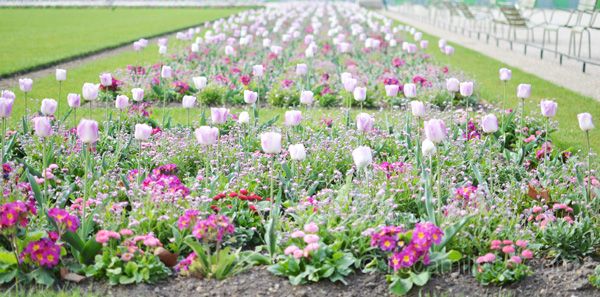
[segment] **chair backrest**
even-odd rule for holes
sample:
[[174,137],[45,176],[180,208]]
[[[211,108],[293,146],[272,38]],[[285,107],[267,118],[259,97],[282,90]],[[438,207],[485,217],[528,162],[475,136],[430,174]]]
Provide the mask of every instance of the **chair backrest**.
[[577,10],[582,11],[591,11],[595,10],[598,0],[579,0],[578,7],[577,5]]
[[475,17],[469,8],[465,3],[460,2],[455,4],[457,9],[458,9],[465,18],[470,19],[474,19]]
[[536,5],[537,0],[519,0],[518,3],[519,7],[525,9],[534,9]]
[[444,1],[442,2],[445,8],[447,9],[451,16],[458,16],[460,15],[457,10],[456,7],[456,3],[454,3],[450,1]]
[[499,6],[502,13],[506,19],[508,25],[516,27],[526,27],[527,25],[527,20],[523,17],[519,11],[515,6],[507,5]]

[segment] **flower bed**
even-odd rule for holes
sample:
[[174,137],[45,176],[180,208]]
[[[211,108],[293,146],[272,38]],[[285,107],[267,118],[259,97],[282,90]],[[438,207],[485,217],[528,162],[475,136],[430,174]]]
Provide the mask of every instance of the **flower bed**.
[[[482,286],[504,285],[535,276],[529,264],[536,261],[563,263],[599,256],[598,197],[600,187],[590,155],[557,149],[549,135],[558,106],[550,100],[542,101],[540,117],[524,118],[522,109],[506,110],[480,104],[474,83],[429,59],[420,49],[429,46],[419,32],[347,3],[334,5],[278,6],[245,12],[178,35],[178,41],[159,41],[164,58],[153,67],[133,66],[114,74],[99,74],[100,84],[87,83],[82,90],[84,100],[102,100],[116,106],[118,118],[107,115],[103,122],[83,118],[75,128],[68,124],[82,104],[78,94],[69,94],[70,113],[61,115],[55,100],[44,99],[40,114],[31,114],[16,131],[3,138],[3,197],[0,208],[0,281],[46,284],[92,278],[114,285],[153,283],[176,276],[222,280],[260,265],[294,285],[320,282],[347,283],[356,273],[385,274],[391,294],[406,294],[416,287],[423,287],[437,275],[469,269]],[[174,125],[167,104],[180,101],[188,116],[187,125]],[[0,100],[0,117],[9,118],[16,95],[4,91]],[[579,116],[583,138],[594,126],[588,113]],[[533,86],[521,83],[515,96],[528,98]],[[268,119],[269,106],[290,108],[284,113]],[[151,120],[148,115],[157,108],[163,115],[162,121]],[[454,49],[442,42],[436,46],[450,57]],[[339,108],[326,117],[315,106]],[[500,69],[500,80],[510,80],[510,69]],[[134,43],[134,50],[144,50],[144,40]],[[225,106],[237,105],[241,112],[235,114]],[[32,84],[24,79],[22,89],[27,92]],[[57,80],[67,79],[64,72],[58,71]]]

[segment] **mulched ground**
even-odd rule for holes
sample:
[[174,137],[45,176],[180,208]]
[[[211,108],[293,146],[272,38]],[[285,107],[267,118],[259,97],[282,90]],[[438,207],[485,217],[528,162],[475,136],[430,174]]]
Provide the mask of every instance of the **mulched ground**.
[[[370,296],[390,296],[384,274],[367,274],[357,273],[348,278],[348,285],[331,283],[327,281],[299,286],[291,286],[287,279],[274,276],[263,267],[255,267],[248,271],[222,281],[197,279],[193,278],[175,278],[158,284],[150,285],[116,286],[112,287],[103,282],[91,281],[85,281],[77,286],[84,292],[93,292],[101,296],[143,297],[152,296],[272,296],[292,296],[296,297],[321,296],[333,297]],[[475,279],[466,271],[462,272],[458,271],[434,277],[425,287],[413,289],[408,296],[427,296],[427,292],[435,296],[578,296],[585,297],[600,296],[600,290],[594,289],[587,281],[588,276],[599,263],[588,258],[581,264],[569,264],[553,266],[539,262],[533,264],[535,273],[531,276],[518,283],[502,288],[490,286],[486,287],[479,285]]]

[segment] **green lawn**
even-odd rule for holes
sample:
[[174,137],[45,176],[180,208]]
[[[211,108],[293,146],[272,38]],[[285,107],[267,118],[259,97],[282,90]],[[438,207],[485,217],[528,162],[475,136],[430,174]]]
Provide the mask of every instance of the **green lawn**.
[[152,36],[196,25],[208,20],[213,20],[243,10],[239,8],[225,9],[205,9],[187,8],[183,9],[153,8],[118,8],[114,9],[104,8],[2,8],[0,14],[0,77],[7,74],[30,69],[68,58],[103,49],[129,43],[142,37]]
[[[496,104],[500,104],[502,99],[504,87],[498,76],[498,70],[503,67],[510,68],[512,72],[512,80],[508,81],[507,90],[508,99],[506,107],[516,109],[520,100],[516,96],[516,89],[519,83],[527,83],[532,85],[532,96],[526,100],[526,113],[532,116],[541,116],[539,103],[541,99],[549,98],[558,102],[558,111],[554,120],[559,121],[559,130],[552,134],[553,138],[561,148],[586,148],[585,135],[578,127],[577,113],[587,112],[591,113],[595,121],[596,129],[590,132],[591,145],[595,152],[600,152],[600,102],[549,82],[537,76],[509,66],[497,60],[454,43],[450,43],[456,50],[454,55],[449,57],[441,53],[437,46],[439,37],[424,33],[423,38],[429,40],[430,45],[426,52],[443,65],[449,65],[451,70],[461,70],[475,81],[475,89],[483,100]],[[557,63],[556,67],[561,67]]]

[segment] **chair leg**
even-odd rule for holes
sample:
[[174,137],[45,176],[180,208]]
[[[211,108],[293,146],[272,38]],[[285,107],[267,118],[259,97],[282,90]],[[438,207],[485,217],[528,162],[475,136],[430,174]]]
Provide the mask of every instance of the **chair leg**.
[[555,57],[557,57],[558,53],[558,42],[559,34],[558,30],[556,30],[555,37]]
[[581,50],[583,39],[583,32],[580,32],[579,35],[579,45],[578,52],[577,56],[580,57],[581,57]]
[[588,56],[591,60],[592,55],[591,57],[591,34],[590,30],[585,29],[588,34]]

